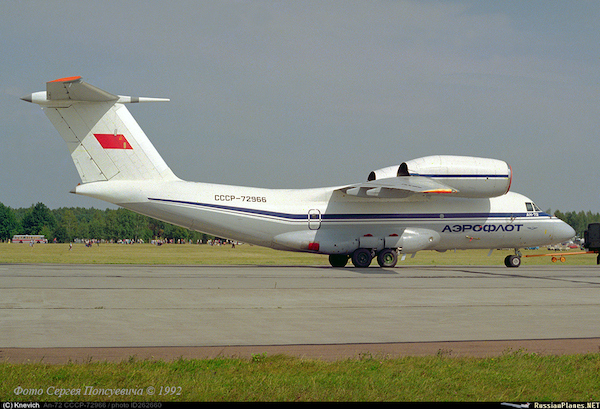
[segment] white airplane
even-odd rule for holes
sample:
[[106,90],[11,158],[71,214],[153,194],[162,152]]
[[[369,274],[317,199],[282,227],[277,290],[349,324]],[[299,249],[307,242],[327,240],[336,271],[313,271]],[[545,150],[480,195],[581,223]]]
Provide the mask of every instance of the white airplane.
[[493,159],[456,156],[428,156],[371,172],[366,182],[333,187],[306,189],[270,189],[190,182],[179,179],[167,165],[124,105],[128,103],[165,101],[169,99],[114,95],[82,81],[81,77],[69,77],[47,82],[46,90],[23,97],[25,101],[39,104],[65,141],[82,181],[72,192],[106,201],[145,215],[187,228],[220,237],[282,250],[328,254],[331,266],[344,267],[350,258],[355,267],[368,267],[375,257],[381,267],[395,267],[400,252],[403,256],[425,250],[514,248],[516,253],[505,258],[506,267],[518,267],[521,263],[520,248],[552,244],[572,238],[576,233],[568,224],[542,211],[527,197],[509,191],[513,172],[506,162]]

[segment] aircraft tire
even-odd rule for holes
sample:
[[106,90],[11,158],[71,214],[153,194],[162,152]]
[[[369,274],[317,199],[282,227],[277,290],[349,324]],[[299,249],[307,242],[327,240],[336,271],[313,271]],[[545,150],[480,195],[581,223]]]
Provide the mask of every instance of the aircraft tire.
[[364,268],[369,267],[373,258],[370,249],[360,248],[353,252],[352,257],[352,262],[354,266],[360,268]]
[[333,254],[329,255],[329,263],[330,263],[332,267],[345,267],[347,264],[349,257],[348,255],[340,254]]
[[516,268],[520,266],[521,264],[521,259],[519,256],[515,255],[510,255],[505,258],[505,265],[510,268]]
[[384,249],[378,253],[377,258],[378,263],[380,267],[385,268],[385,267],[390,268],[394,268],[397,263],[398,256],[396,249]]

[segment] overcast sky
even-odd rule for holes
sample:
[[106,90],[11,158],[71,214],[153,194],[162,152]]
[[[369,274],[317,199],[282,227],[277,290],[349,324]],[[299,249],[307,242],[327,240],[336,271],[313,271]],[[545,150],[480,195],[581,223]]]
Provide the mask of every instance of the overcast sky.
[[40,201],[52,208],[71,206],[107,208],[106,202],[67,193],[80,181],[65,144],[39,107],[18,98],[35,91],[45,90],[45,82],[76,74],[98,87],[115,94],[172,98],[171,102],[127,106],[176,175],[187,180],[276,188],[334,186],[366,180],[369,171],[423,156],[441,154],[480,156],[506,160],[513,168],[512,190],[527,195],[543,209],[600,211],[600,28],[600,1],[257,1],[3,1],[0,7],[0,123],[2,130],[0,149],[0,202],[12,207],[28,207]]

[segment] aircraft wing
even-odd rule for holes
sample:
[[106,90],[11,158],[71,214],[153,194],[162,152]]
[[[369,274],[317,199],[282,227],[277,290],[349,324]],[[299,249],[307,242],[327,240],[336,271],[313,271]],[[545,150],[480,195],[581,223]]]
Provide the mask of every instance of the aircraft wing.
[[416,194],[449,194],[458,193],[458,190],[427,177],[417,176],[403,176],[397,177],[385,178],[352,185],[347,186],[337,189],[337,190],[349,195],[368,198],[390,198],[403,199]]

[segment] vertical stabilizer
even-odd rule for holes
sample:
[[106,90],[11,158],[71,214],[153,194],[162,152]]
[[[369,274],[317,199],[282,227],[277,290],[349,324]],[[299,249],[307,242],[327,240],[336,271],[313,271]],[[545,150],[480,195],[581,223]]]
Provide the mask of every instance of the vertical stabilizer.
[[70,77],[48,82],[46,92],[37,92],[21,99],[39,104],[65,141],[83,183],[111,180],[128,180],[177,179],[123,103],[154,101],[168,101],[168,99],[126,97],[111,94],[82,81],[80,77]]

